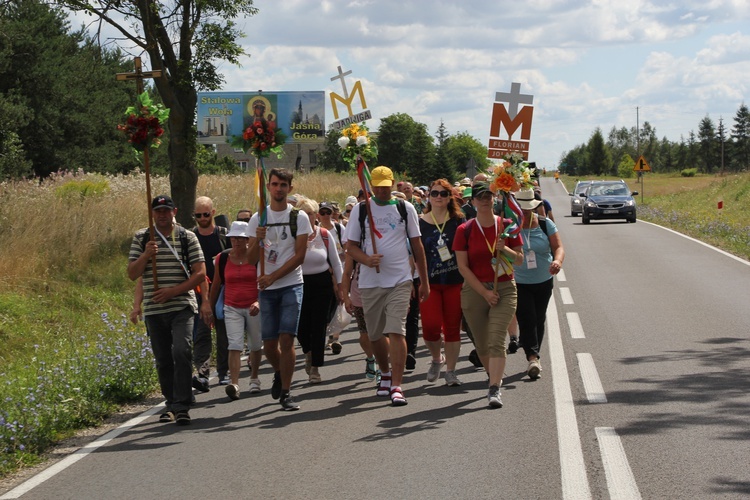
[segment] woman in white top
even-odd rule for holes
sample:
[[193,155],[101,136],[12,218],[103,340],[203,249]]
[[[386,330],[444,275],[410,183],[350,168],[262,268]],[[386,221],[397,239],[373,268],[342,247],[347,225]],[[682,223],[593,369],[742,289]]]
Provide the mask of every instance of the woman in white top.
[[[306,358],[306,369],[310,383],[321,383],[319,367],[323,366],[326,341],[326,329],[332,304],[338,296],[338,287],[341,283],[343,270],[335,242],[336,235],[317,225],[313,225],[313,232],[308,238],[307,249],[302,267],[303,279],[303,298],[297,336]],[[306,213],[311,221],[315,221],[319,208],[316,201],[302,198],[297,204],[297,208]]]

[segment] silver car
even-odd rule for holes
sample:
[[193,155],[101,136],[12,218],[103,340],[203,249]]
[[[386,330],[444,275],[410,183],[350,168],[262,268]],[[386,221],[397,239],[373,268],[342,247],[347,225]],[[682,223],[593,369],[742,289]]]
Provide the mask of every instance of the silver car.
[[574,217],[582,214],[583,210],[583,203],[585,199],[585,194],[586,189],[590,186],[593,181],[581,181],[577,182],[573,191],[568,194],[571,196],[571,203],[570,214]]

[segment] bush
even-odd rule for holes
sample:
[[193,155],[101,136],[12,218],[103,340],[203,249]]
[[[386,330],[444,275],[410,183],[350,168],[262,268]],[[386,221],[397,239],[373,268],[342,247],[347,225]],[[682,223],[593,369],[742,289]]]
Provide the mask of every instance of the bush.
[[63,200],[73,202],[82,202],[89,197],[98,197],[109,192],[109,182],[105,179],[95,179],[77,179],[69,181],[55,189],[55,193],[57,197]]
[[697,173],[697,168],[690,168],[688,169],[683,169],[680,174],[683,177],[694,177]]

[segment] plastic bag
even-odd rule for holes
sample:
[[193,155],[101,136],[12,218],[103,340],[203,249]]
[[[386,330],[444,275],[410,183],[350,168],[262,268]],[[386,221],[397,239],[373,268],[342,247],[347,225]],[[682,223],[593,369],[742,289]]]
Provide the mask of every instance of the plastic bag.
[[337,335],[341,333],[341,331],[349,325],[353,317],[347,312],[343,303],[337,306],[336,311],[332,319],[328,325],[327,330],[327,335]]
[[215,315],[216,319],[223,320],[224,318],[224,288],[223,284],[216,303],[215,310]]

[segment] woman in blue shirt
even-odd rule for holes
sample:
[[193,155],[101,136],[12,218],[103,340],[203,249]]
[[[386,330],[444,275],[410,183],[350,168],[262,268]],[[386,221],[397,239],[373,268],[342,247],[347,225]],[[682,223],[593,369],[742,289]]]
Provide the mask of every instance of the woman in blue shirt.
[[535,199],[533,189],[526,189],[518,192],[515,197],[523,211],[524,218],[522,227],[524,260],[523,264],[514,268],[518,299],[516,315],[520,332],[520,342],[526,354],[528,362],[527,373],[531,379],[539,379],[542,370],[539,355],[544,334],[547,306],[553,290],[553,276],[560,271],[564,258],[564,248],[557,227],[552,220],[539,217],[534,211],[542,201]]

